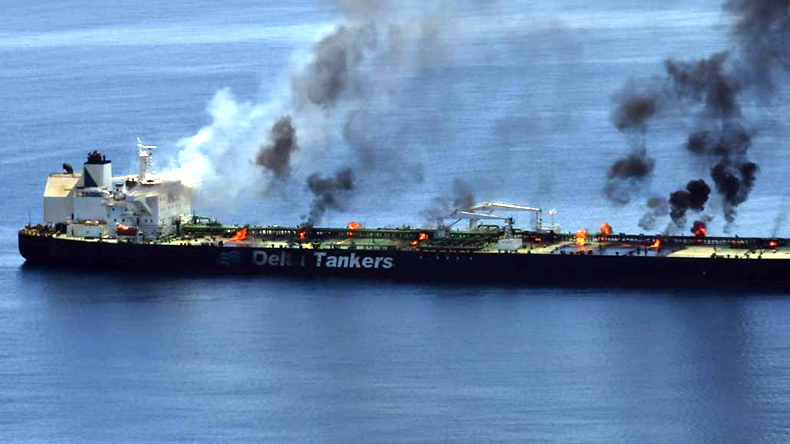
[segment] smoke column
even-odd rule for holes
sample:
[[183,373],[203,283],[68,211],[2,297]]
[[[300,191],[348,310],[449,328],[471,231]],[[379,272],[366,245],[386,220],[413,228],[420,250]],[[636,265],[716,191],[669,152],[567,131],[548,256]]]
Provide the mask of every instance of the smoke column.
[[655,167],[655,160],[648,155],[646,143],[646,136],[649,121],[662,110],[664,94],[658,80],[640,83],[635,81],[630,81],[613,97],[614,107],[611,118],[615,127],[626,136],[630,149],[630,153],[614,162],[607,173],[607,181],[604,187],[604,195],[617,205],[626,205],[644,188]]
[[645,230],[653,230],[655,227],[658,220],[663,217],[669,214],[669,205],[666,199],[654,196],[648,199],[646,204],[647,210],[641,218],[638,225]]
[[285,179],[290,176],[291,168],[290,161],[292,154],[299,149],[296,137],[296,132],[292,124],[290,116],[284,116],[279,119],[270,130],[270,139],[266,144],[261,146],[257,154],[255,163],[273,172],[277,179]]
[[318,173],[311,174],[307,179],[307,185],[309,190],[314,196],[310,209],[310,213],[305,222],[305,226],[315,226],[328,210],[344,211],[349,196],[354,188],[354,181],[353,172],[349,169],[344,169],[337,172],[334,176],[326,178],[321,178]]
[[732,14],[736,19],[736,23],[733,33],[733,38],[737,41],[739,54],[742,62],[738,67],[741,71],[740,75],[749,85],[754,85],[764,93],[771,92],[775,86],[775,76],[777,70],[787,70],[790,60],[790,0],[728,0],[725,5],[725,10]]
[[624,132],[635,131],[642,133],[646,132],[648,121],[660,111],[661,107],[661,99],[663,94],[659,85],[647,83],[645,85],[641,85],[634,81],[630,81],[621,91],[616,94],[613,100],[615,104],[615,108],[612,114],[613,123],[617,129]]
[[453,189],[452,204],[454,209],[468,210],[475,205],[475,197],[470,184],[460,179],[455,179],[453,183]]
[[[615,127],[622,132],[646,134],[649,121],[660,116],[668,109],[680,110],[696,122],[686,144],[686,151],[710,164],[710,177],[722,202],[728,231],[735,220],[738,206],[747,201],[756,180],[759,166],[747,158],[754,132],[745,128],[739,101],[741,93],[749,89],[761,92],[771,91],[776,85],[774,78],[777,73],[790,67],[790,0],[727,0],[723,9],[733,16],[735,25],[732,32],[733,48],[696,61],[665,61],[665,77],[649,79],[641,82],[632,80],[615,96],[612,117]],[[620,204],[628,203],[642,185],[650,170],[643,167],[652,164],[643,145],[612,165],[608,173],[604,193],[614,202]],[[671,215],[675,224],[685,223],[684,215],[688,209],[699,210],[693,201],[694,190],[688,189],[670,193]],[[654,200],[642,221],[652,226],[657,216],[655,209],[661,207]],[[706,185],[696,189],[702,197]],[[623,165],[636,165],[625,169]]]
[[475,197],[471,185],[463,180],[456,178],[453,182],[451,195],[435,197],[432,201],[430,206],[423,211],[423,214],[429,224],[436,224],[441,225],[444,216],[450,215],[454,210],[468,210],[475,205]]
[[607,183],[604,189],[604,193],[609,199],[618,204],[624,205],[630,202],[632,196],[642,185],[653,171],[655,164],[655,160],[648,157],[646,149],[636,149],[627,156],[616,161],[610,168],[607,175]]
[[[428,63],[437,66],[449,61],[442,39],[453,30],[454,12],[451,3],[441,0],[410,2],[359,0],[336,0],[334,4],[341,14],[340,20],[294,57],[295,63],[288,67],[269,93],[271,99],[260,103],[238,101],[229,90],[218,91],[208,108],[212,123],[193,136],[179,141],[180,152],[169,173],[197,186],[201,199],[210,204],[226,204],[241,196],[267,196],[288,188],[274,185],[295,181],[305,184],[305,189],[313,199],[309,219],[314,223],[329,210],[340,211],[348,206],[340,200],[352,198],[354,187],[342,188],[343,193],[318,193],[321,177],[328,171],[348,171],[349,177],[365,177],[385,181],[392,178],[386,164],[397,161],[401,153],[397,146],[387,143],[376,128],[398,125],[397,119],[387,114],[387,107],[404,91],[403,84]],[[416,182],[417,177],[411,177],[406,183]],[[422,171],[416,165],[411,171]]]
[[685,190],[681,190],[674,192],[670,195],[669,202],[671,208],[670,215],[674,223],[679,227],[685,224],[685,216],[687,211],[691,210],[699,212],[703,211],[708,200],[711,190],[705,181],[701,179],[697,180],[689,181]]

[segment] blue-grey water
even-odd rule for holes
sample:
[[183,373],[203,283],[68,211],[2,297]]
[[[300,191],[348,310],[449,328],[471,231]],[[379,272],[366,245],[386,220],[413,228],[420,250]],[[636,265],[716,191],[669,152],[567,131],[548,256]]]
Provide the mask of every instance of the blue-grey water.
[[[99,148],[113,160],[116,174],[135,170],[134,137],[159,145],[160,166],[178,155],[178,142],[212,123],[206,110],[217,91],[229,88],[240,103],[270,103],[314,41],[340,22],[342,13],[332,0],[276,2],[180,0],[164,4],[148,0],[105,2],[4,0],[0,28],[0,441],[9,443],[176,442],[284,442],[777,443],[790,441],[790,300],[785,292],[758,288],[727,290],[572,288],[406,284],[361,281],[137,274],[134,270],[76,272],[25,267],[16,247],[16,230],[29,221],[39,222],[45,176],[66,161],[79,166],[88,151]],[[540,1],[457,5],[443,24],[454,30],[439,43],[448,52],[410,69],[391,97],[392,107],[371,124],[376,149],[391,149],[385,168],[358,171],[359,188],[344,212],[331,212],[324,222],[338,225],[354,219],[370,226],[422,223],[423,210],[459,176],[472,183],[477,197],[558,208],[558,223],[569,231],[609,221],[617,231],[635,231],[644,208],[639,200],[623,208],[612,205],[601,195],[607,168],[629,145],[611,123],[612,96],[630,79],[660,74],[664,58],[697,59],[728,47],[728,21],[717,2]],[[779,87],[769,107],[747,104],[744,114],[758,130],[751,156],[763,167],[750,200],[740,207],[735,232],[744,235],[790,235],[782,215],[787,211],[787,92]],[[290,183],[257,193],[253,186],[223,206],[198,202],[198,208],[230,222],[297,224],[310,204],[303,178],[313,172],[329,174],[349,156],[340,129],[326,146],[305,139]],[[665,121],[651,128],[648,144],[657,162],[650,192],[664,195],[704,172],[679,150],[689,122]],[[724,224],[720,215],[710,223],[712,234],[722,234]],[[617,269],[603,278],[617,281]],[[249,166],[250,154],[236,160]]]

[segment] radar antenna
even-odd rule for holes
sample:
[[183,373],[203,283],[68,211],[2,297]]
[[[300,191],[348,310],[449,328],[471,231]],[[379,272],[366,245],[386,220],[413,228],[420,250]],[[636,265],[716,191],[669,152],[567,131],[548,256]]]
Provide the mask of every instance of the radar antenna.
[[152,151],[158,147],[151,145],[145,145],[142,141],[140,137],[137,137],[137,142],[139,165],[138,179],[141,184],[146,180],[146,174],[154,172],[151,168],[152,164]]

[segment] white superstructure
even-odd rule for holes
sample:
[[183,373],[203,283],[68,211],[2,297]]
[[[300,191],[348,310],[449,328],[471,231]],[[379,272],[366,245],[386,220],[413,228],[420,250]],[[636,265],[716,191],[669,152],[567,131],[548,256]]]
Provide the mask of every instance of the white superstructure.
[[156,176],[150,169],[153,146],[146,146],[138,139],[139,170],[137,175],[112,177],[112,163],[97,151],[90,152],[81,173],[74,173],[68,165],[64,164],[65,172],[49,174],[44,194],[44,219],[48,224],[61,226],[69,236],[92,238],[120,238],[131,241],[141,241],[155,239],[174,232],[179,224],[191,217],[192,209],[192,188],[179,181]]

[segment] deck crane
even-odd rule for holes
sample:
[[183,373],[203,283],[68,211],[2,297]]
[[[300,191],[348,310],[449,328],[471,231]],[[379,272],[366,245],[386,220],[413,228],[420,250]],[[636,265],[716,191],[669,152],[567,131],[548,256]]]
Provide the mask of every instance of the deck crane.
[[[535,214],[535,231],[541,232],[550,230],[559,231],[552,221],[552,226],[546,227],[543,226],[542,215],[542,209],[538,208],[522,206],[499,202],[484,202],[474,206],[469,209],[469,212],[476,212],[483,211],[489,214],[495,211],[516,211],[531,212]],[[476,229],[477,221],[476,219],[470,218],[470,231]],[[553,217],[557,212],[551,209],[550,214]]]

